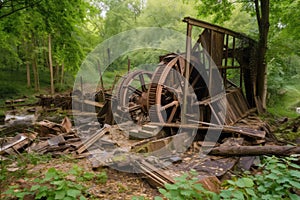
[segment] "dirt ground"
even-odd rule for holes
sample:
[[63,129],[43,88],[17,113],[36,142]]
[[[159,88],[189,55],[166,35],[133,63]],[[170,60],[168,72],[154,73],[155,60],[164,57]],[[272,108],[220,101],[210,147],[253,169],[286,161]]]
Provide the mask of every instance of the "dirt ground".
[[[94,181],[88,181],[80,182],[80,184],[86,186],[88,195],[87,199],[116,200],[114,199],[124,200],[131,199],[136,196],[141,196],[147,199],[151,199],[156,196],[160,195],[157,189],[153,188],[145,181],[143,179],[142,175],[135,174],[125,173],[109,168],[99,168],[95,170],[92,169],[90,161],[86,158],[82,159],[67,159],[55,158],[49,161],[50,162],[35,165],[29,164],[26,169],[27,171],[27,176],[28,180],[24,177],[19,178],[15,180],[8,180],[9,184],[2,183],[1,189],[6,188],[2,185],[18,185],[22,188],[30,188],[34,184],[33,179],[37,177],[41,177],[47,172],[49,168],[54,168],[59,171],[66,173],[76,165],[84,170],[84,172],[90,172],[96,174],[98,174],[105,171],[107,175],[107,179],[106,183],[97,183]],[[72,181],[76,181],[74,176],[71,175],[66,178]],[[2,195],[0,195],[0,199],[6,199],[2,192]],[[28,174],[34,174],[32,178],[28,178]]]

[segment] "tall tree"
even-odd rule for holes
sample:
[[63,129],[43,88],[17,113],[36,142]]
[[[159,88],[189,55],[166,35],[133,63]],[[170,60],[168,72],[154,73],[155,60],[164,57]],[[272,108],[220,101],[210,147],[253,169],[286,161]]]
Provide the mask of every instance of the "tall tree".
[[257,64],[257,74],[256,83],[254,86],[254,91],[256,96],[261,99],[264,108],[266,108],[267,81],[267,68],[266,57],[268,38],[269,29],[270,25],[269,20],[270,8],[270,4],[269,0],[250,0],[242,1],[221,0],[223,1],[215,0],[203,0],[198,6],[199,11],[199,15],[206,15],[204,16],[212,15],[214,16],[213,21],[222,22],[226,20],[230,19],[231,14],[234,7],[234,4],[241,3],[245,9],[256,16],[257,23],[258,27],[258,42],[256,54]]
[[262,101],[264,108],[266,108],[267,86],[267,69],[266,56],[268,39],[269,27],[270,26],[269,21],[270,4],[269,0],[255,0],[255,5],[256,17],[258,25],[259,33],[259,40],[257,50],[257,60],[258,58],[257,67],[257,73],[256,94]]

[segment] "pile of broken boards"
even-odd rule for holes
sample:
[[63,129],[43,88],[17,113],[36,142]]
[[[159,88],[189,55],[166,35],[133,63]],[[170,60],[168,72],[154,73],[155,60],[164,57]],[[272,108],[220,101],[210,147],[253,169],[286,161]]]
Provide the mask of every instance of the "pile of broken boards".
[[81,140],[76,133],[72,128],[72,124],[69,118],[65,117],[61,124],[55,123],[47,120],[36,122],[29,128],[27,127],[23,132],[18,134],[14,137],[8,137],[0,138],[0,156],[11,155],[17,155],[23,152],[44,154],[50,152],[54,155],[64,154],[69,152],[75,149],[77,143],[81,142]]
[[[152,185],[156,187],[163,187],[165,183],[174,183],[174,178],[193,169],[197,171],[199,175],[199,180],[205,188],[218,193],[220,186],[220,180],[228,177],[234,169],[248,170],[259,163],[259,159],[258,155],[283,155],[300,154],[300,147],[292,146],[280,146],[272,135],[268,130],[267,124],[254,115],[249,115],[248,117],[241,120],[233,126],[225,126],[222,131],[218,140],[215,142],[209,139],[203,139],[201,131],[209,128],[203,124],[198,127],[200,131],[191,138],[189,131],[189,126],[185,126],[182,133],[174,134],[172,131],[176,130],[176,124],[166,124],[163,126],[159,124],[149,124],[141,126],[135,126],[129,123],[121,126],[119,125],[100,127],[98,122],[94,118],[84,117],[76,122],[81,125],[72,129],[72,124],[68,118],[64,119],[61,124],[54,123],[49,121],[42,121],[35,123],[34,129],[18,135],[12,138],[4,138],[0,139],[0,157],[10,154],[19,154],[24,151],[29,152],[34,152],[42,154],[49,153],[55,156],[63,154],[74,154],[74,158],[89,158],[93,168],[108,166],[118,170],[133,173],[139,173]],[[137,134],[144,136],[144,138],[137,138]],[[212,127],[212,130],[218,130],[219,127]]]

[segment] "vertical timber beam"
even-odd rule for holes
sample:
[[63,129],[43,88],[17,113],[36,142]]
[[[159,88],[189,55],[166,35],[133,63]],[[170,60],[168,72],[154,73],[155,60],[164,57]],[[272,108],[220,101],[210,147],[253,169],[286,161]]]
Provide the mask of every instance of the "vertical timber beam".
[[183,101],[183,110],[182,117],[184,125],[186,122],[187,124],[187,118],[186,120],[187,114],[187,98],[189,87],[190,67],[191,51],[191,39],[192,25],[189,23],[187,23],[187,28],[186,43],[186,47],[185,72],[184,93],[183,91],[184,96]]
[[[213,62],[214,62],[212,58],[213,40],[213,33],[212,35],[213,30],[210,30],[210,39],[211,43],[210,41],[209,54],[209,84],[208,89],[209,87],[209,92],[213,91],[213,79],[212,81],[213,77]],[[210,94],[210,96],[216,95],[214,94]]]
[[223,82],[225,90],[227,89],[227,69],[226,69],[228,65],[228,58],[229,42],[229,34],[226,34],[226,38],[225,41],[226,41],[225,45],[226,49],[225,54],[225,60],[223,72]]

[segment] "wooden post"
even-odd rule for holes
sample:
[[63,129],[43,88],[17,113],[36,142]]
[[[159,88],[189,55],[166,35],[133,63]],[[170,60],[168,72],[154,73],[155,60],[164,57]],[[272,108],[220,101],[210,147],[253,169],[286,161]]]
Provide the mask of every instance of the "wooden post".
[[211,30],[210,33],[210,40],[209,55],[209,85],[208,85],[210,96],[212,96],[216,94],[212,94],[213,88],[213,62],[214,62],[212,58],[212,50],[213,46],[212,48],[213,40],[213,33],[212,35],[213,30]]
[[187,111],[187,99],[189,83],[190,71],[190,65],[191,47],[191,39],[192,25],[188,23],[187,22],[187,27],[186,44],[186,50],[185,75],[184,89],[183,94],[184,95],[183,100],[183,111],[182,115],[183,123],[186,123],[187,121],[186,117]]
[[226,70],[228,63],[228,58],[229,42],[229,36],[230,35],[226,34],[226,46],[225,57],[225,61],[224,68],[222,72],[223,76],[223,80],[224,88],[227,89],[227,83],[226,85],[227,79],[227,68]]

